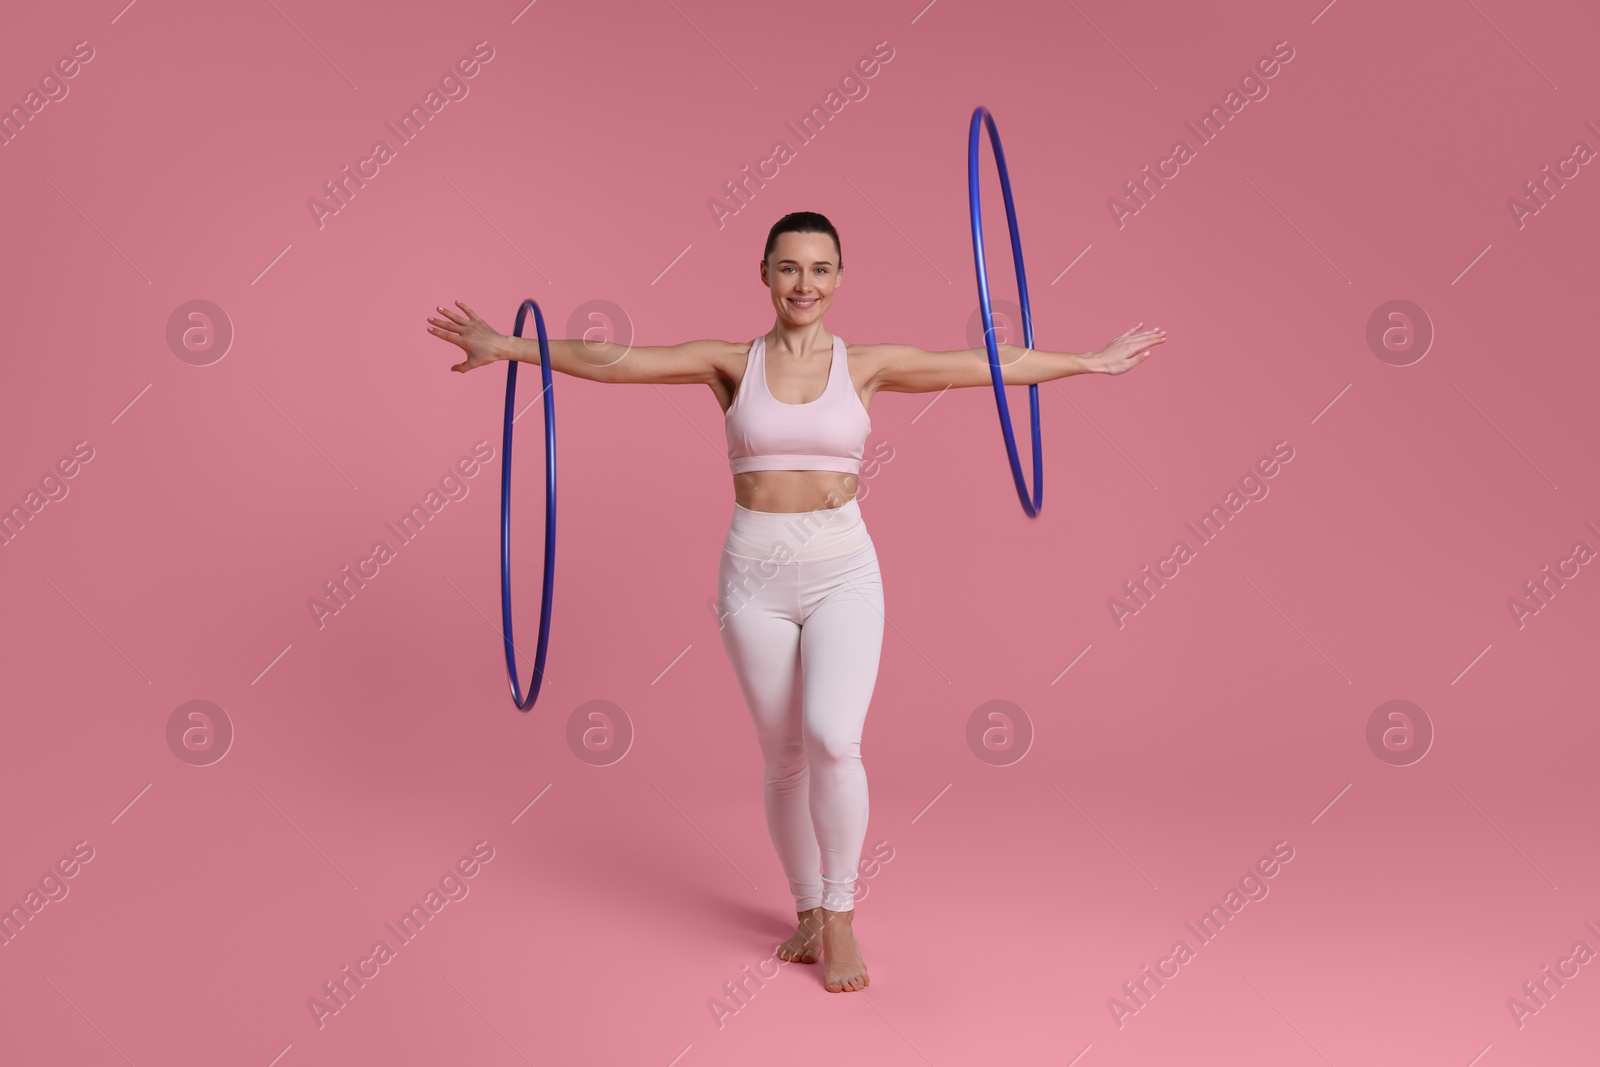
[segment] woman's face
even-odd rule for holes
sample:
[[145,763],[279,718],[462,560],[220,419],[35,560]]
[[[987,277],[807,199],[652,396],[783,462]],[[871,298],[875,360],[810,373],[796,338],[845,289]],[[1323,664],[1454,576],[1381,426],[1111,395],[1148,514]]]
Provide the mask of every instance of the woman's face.
[[780,319],[790,326],[802,326],[820,321],[830,305],[835,289],[841,280],[838,252],[831,236],[825,233],[805,233],[789,231],[779,235],[770,256],[761,265],[763,283],[769,287],[774,305]]

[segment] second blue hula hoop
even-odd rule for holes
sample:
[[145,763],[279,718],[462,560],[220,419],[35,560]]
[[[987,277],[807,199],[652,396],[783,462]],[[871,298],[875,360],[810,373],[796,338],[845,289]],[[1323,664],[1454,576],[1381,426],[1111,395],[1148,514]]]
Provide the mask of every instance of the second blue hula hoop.
[[500,549],[501,553],[501,590],[504,648],[513,701],[520,710],[529,711],[536,701],[542,686],[550,631],[556,542],[556,456],[555,413],[547,334],[541,311],[536,301],[526,298],[518,308],[513,336],[522,337],[527,311],[532,307],[539,345],[544,404],[546,505],[544,566],[540,625],[534,669],[526,698],[521,693],[515,659],[510,568],[510,517],[513,423],[516,419],[514,402],[518,362],[510,359],[506,383],[502,454]]
[[980,188],[980,128],[986,126],[997,166],[1006,210],[1019,293],[1025,346],[1032,350],[1034,343],[1029,297],[1011,186],[1001,143],[992,115],[986,107],[978,106],[973,113],[970,126],[968,172],[972,236],[978,289],[992,381],[1009,462],[1022,507],[1029,517],[1037,517],[1042,505],[1042,454],[1038,384],[1029,385],[1033,450],[1033,493],[1031,499],[1025,483],[1014,437],[994,333],[993,316],[984,251]]

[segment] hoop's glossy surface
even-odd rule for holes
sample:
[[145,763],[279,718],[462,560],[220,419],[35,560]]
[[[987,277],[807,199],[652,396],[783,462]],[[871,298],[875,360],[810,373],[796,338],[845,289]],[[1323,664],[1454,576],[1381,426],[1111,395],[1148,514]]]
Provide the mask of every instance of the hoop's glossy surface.
[[547,335],[541,310],[534,300],[526,298],[518,308],[513,335],[521,338],[528,309],[533,308],[539,345],[544,404],[546,509],[544,566],[540,625],[534,668],[526,698],[522,696],[517,675],[513,629],[510,566],[510,518],[513,424],[516,417],[514,401],[518,361],[510,360],[506,385],[502,454],[501,505],[501,591],[504,647],[513,701],[520,710],[527,711],[534,705],[542,686],[550,629],[556,544],[556,456],[555,415]]
[[980,190],[980,128],[986,126],[998,170],[1006,210],[1019,293],[1025,346],[1031,350],[1034,346],[1029,296],[1011,187],[1004,154],[993,118],[986,107],[980,106],[974,110],[970,126],[968,173],[972,236],[977,280],[985,337],[999,417],[1014,482],[1024,510],[1031,517],[1037,517],[1042,504],[1042,456],[1038,384],[1029,385],[1033,450],[1034,486],[1031,500],[1024,480],[1016,446],[994,334],[993,317],[984,251]]

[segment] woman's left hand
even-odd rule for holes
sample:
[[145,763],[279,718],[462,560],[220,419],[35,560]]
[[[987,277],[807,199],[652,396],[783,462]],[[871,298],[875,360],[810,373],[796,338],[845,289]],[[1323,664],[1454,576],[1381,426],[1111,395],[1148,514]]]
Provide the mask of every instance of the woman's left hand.
[[1124,373],[1147,358],[1155,345],[1165,343],[1166,332],[1158,327],[1152,330],[1137,332],[1143,324],[1139,323],[1114,339],[1101,350],[1086,357],[1084,361],[1086,371],[1116,375]]

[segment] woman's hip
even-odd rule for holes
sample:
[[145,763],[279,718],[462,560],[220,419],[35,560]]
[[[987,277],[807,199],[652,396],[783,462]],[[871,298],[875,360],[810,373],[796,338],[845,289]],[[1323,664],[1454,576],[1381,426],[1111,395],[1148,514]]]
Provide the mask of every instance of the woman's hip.
[[723,548],[724,554],[742,560],[771,565],[820,562],[858,555],[874,547],[857,503],[853,498],[841,507],[801,512],[764,512],[747,509],[735,503]]

